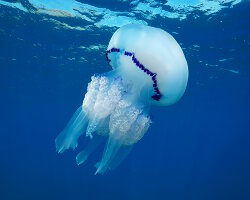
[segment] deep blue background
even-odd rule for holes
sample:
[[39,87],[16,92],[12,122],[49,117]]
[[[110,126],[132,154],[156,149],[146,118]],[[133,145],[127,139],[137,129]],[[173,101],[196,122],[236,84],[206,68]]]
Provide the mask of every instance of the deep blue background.
[[[94,73],[102,73],[109,70],[103,52],[87,53],[80,49],[73,51],[71,49],[82,44],[98,43],[107,44],[114,31],[102,31],[100,37],[78,31],[53,29],[53,25],[43,20],[43,16],[25,13],[19,10],[0,5],[0,148],[0,199],[100,199],[197,199],[250,199],[250,54],[249,3],[245,2],[230,9],[223,10],[211,19],[199,13],[201,17],[197,19],[190,17],[183,21],[176,20],[152,21],[148,25],[160,27],[170,32],[178,29],[179,34],[174,37],[182,44],[189,66],[190,73],[187,91],[179,103],[169,107],[152,107],[153,123],[148,132],[119,167],[115,170],[103,176],[95,176],[93,166],[101,156],[102,148],[82,166],[77,166],[75,162],[76,152],[69,151],[59,156],[55,151],[54,139],[63,128],[73,113],[81,103],[85,93],[87,84]],[[90,62],[84,63],[68,60],[73,54],[77,58],[83,55]],[[190,48],[193,44],[200,45],[199,51],[195,51]],[[218,62],[219,58],[233,58],[225,62]],[[237,74],[223,69],[233,69],[239,71]],[[86,141],[81,137],[82,147]],[[54,60],[51,55],[58,58]]]

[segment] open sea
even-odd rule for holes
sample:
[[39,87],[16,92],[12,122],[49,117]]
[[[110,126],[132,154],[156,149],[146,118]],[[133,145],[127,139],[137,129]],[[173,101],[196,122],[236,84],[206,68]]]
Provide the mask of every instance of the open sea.
[[[242,0],[105,0],[0,0],[0,200],[174,200],[250,200],[250,1]],[[160,28],[171,34],[181,46],[187,60],[189,71],[189,80],[184,96],[174,105],[163,107],[153,106],[151,110],[152,123],[147,133],[134,147],[124,161],[114,170],[102,175],[95,175],[95,163],[101,158],[103,147],[99,148],[83,165],[77,166],[75,156],[86,144],[89,139],[84,136],[80,138],[79,145],[75,151],[69,150],[61,154],[56,153],[55,140],[77,108],[81,105],[92,75],[105,73],[111,70],[106,60],[105,55],[110,38],[119,27],[131,23],[147,25]]]

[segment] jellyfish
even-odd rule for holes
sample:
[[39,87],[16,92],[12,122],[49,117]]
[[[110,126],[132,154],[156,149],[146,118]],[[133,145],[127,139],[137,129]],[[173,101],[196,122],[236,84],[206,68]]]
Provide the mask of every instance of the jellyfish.
[[103,174],[109,170],[113,169],[119,165],[130,151],[133,145],[139,141],[147,131],[151,124],[150,113],[151,106],[168,106],[177,102],[183,95],[187,86],[188,76],[188,66],[185,57],[181,48],[174,38],[168,33],[161,29],[144,25],[130,24],[117,29],[111,38],[106,53],[106,59],[112,70],[106,73],[92,76],[89,84],[82,104],[76,111],[64,130],[55,139],[57,153],[61,153],[70,148],[75,149],[78,145],[78,139],[84,133],[90,138],[87,147],[76,156],[76,162],[79,165],[85,162],[91,153],[101,144],[104,139],[107,140],[105,148],[101,159],[96,165],[96,174]]

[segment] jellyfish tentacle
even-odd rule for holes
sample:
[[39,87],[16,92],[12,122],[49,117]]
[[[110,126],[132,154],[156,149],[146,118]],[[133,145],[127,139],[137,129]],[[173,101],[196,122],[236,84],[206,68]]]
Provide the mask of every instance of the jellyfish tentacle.
[[119,151],[114,157],[111,161],[109,165],[109,170],[113,170],[125,159],[132,149],[133,145],[122,145],[119,150]]
[[114,139],[115,138],[110,137],[109,138],[106,145],[101,161],[96,164],[97,171],[96,169],[95,175],[98,174],[103,174],[109,169],[109,165],[118,152],[122,144]]
[[82,106],[80,106],[76,111],[72,117],[63,131],[57,136],[55,140],[56,146],[56,150],[58,153],[62,153],[66,150],[70,148],[74,149],[73,150],[77,147],[78,143],[78,139],[83,133],[86,129],[86,125],[88,121],[88,120],[85,113],[82,108]]
[[96,135],[89,143],[85,149],[83,151],[79,152],[77,156],[76,157],[76,161],[78,165],[83,164],[87,159],[92,152],[103,142],[102,137]]
[[[150,119],[146,117],[144,113],[142,113],[140,106],[133,106],[128,99],[124,99],[119,102],[116,108],[113,112],[110,119],[109,126],[110,130],[109,137],[102,159],[96,166],[97,170],[95,174],[104,174],[107,170],[111,170],[117,167],[121,162],[125,158],[132,148],[133,144],[137,142],[144,134],[148,128],[150,123]],[[134,132],[138,130],[138,133]]]

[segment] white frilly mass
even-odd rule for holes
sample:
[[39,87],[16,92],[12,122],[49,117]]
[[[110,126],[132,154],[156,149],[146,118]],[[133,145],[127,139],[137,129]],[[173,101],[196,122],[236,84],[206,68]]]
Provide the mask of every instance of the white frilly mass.
[[56,141],[56,147],[58,152],[61,153],[70,148],[75,149],[78,144],[78,138],[85,132],[91,139],[90,144],[85,151],[79,153],[77,157],[77,163],[82,164],[94,148],[92,146],[100,143],[94,139],[97,135],[104,136],[109,136],[109,140],[101,162],[98,165],[97,173],[104,173],[109,166],[116,165],[120,157],[116,158],[116,155],[121,145],[128,146],[133,144],[140,140],[148,129],[151,122],[149,115],[143,110],[143,105],[135,104],[129,96],[124,87],[121,79],[117,78],[111,79],[104,76],[93,76],[91,81],[88,86],[88,90],[86,94],[82,105],[75,113],[67,126],[57,138]]
[[[110,41],[107,52],[107,58],[113,70],[105,74],[92,76],[91,81],[88,85],[87,92],[82,104],[77,110],[66,127],[57,137],[55,141],[57,153],[61,153],[70,148],[75,149],[78,145],[78,139],[84,132],[90,139],[89,145],[77,155],[76,161],[79,165],[85,162],[90,154],[94,151],[96,147],[102,143],[102,138],[108,138],[102,158],[96,165],[97,169],[96,173],[102,174],[109,170],[113,169],[124,159],[131,149],[131,147],[141,139],[147,131],[151,123],[149,114],[151,105],[158,105],[163,106],[170,105],[178,101],[183,94],[186,88],[188,77],[188,66],[184,55],[180,47],[173,37],[163,30],[143,25],[130,24],[120,28],[115,32]],[[160,95],[159,98],[152,98],[155,94]],[[132,55],[127,55],[129,51]]]

